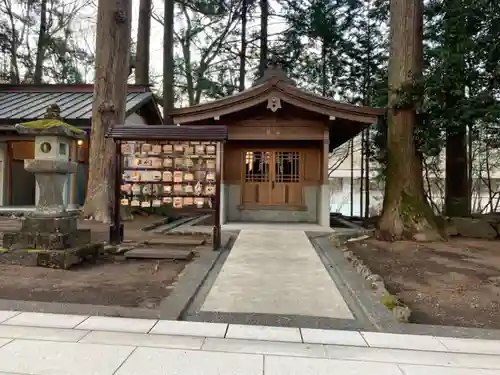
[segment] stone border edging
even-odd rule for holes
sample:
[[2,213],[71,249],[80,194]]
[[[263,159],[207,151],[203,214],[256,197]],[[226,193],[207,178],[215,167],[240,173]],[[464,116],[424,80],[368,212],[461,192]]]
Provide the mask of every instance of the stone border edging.
[[336,272],[341,279],[345,287],[376,331],[381,331],[398,323],[389,310],[381,304],[374,294],[369,291],[367,287],[366,282],[344,257],[340,251],[333,245],[329,238],[331,234],[311,238],[315,245],[324,255],[328,261],[328,266],[334,268]]
[[168,224],[170,218],[166,217],[162,219],[161,219],[150,224],[146,225],[141,228],[141,231],[150,231],[155,229],[163,225]]
[[168,234],[169,231],[174,229],[182,225],[191,220],[194,220],[190,217],[181,217],[171,222],[167,222],[152,229],[153,232],[155,233]]
[[[225,262],[231,251],[225,251],[218,259],[207,277],[201,286],[186,312],[182,315],[181,320],[185,321],[206,322],[253,325],[299,328],[349,330],[349,331],[364,330],[368,331],[373,330],[373,326],[360,307],[353,314],[361,319],[346,319],[299,315],[295,315],[264,313],[247,313],[225,312],[211,311],[201,310],[205,300],[209,293],[223,267]],[[240,231],[235,231],[231,232],[233,245]],[[319,251],[315,245],[312,245],[317,253]],[[321,253],[321,261],[324,262],[324,257]],[[329,268],[327,272],[333,277]],[[317,236],[317,231],[313,233]],[[355,303],[355,299],[351,297]],[[349,300],[348,305],[351,306]]]
[[[375,320],[374,325],[382,332],[403,334],[424,335],[476,339],[491,339],[500,340],[500,329],[493,329],[469,327],[449,326],[431,325],[414,323],[398,322],[392,318],[393,322],[382,319],[378,316],[378,309],[374,312],[370,310],[371,301],[363,298],[358,298],[359,303],[364,307],[368,315]],[[337,241],[341,242],[341,246],[346,247],[345,244],[348,240],[353,238],[366,235],[373,231],[361,230],[357,233],[344,234],[337,237]],[[344,250],[341,257],[340,253],[338,258],[348,264],[352,264],[345,257]],[[351,266],[352,272],[360,275],[355,268]],[[345,283],[350,286],[351,278],[349,278],[349,282]],[[331,241],[328,239],[329,244],[333,247]],[[368,308],[363,304],[368,303]],[[378,301],[378,307],[382,304]],[[353,290],[354,294],[357,291]],[[387,311],[384,305],[384,309]]]
[[229,237],[223,244],[219,251],[215,251],[209,250],[200,254],[200,256],[186,266],[185,272],[181,276],[177,284],[171,294],[161,301],[159,308],[160,312],[160,318],[168,320],[178,320],[185,314],[211,271],[223,253],[227,251],[232,241]]
[[500,340],[500,329],[493,329],[469,327],[447,326],[431,325],[412,323],[403,323],[384,329],[384,332],[391,333],[405,334],[422,335],[427,335],[445,337],[463,338],[470,339],[479,339]]
[[[98,305],[74,303],[16,300],[0,299],[0,310],[10,310],[24,312],[31,312],[101,316],[147,319],[170,319],[177,320],[180,314],[184,313],[197,292],[199,288],[218,259],[226,249],[223,248],[219,251],[210,251],[205,253],[186,266],[186,272],[179,277],[178,283],[170,295],[163,299],[157,307],[153,309],[105,305]],[[167,299],[173,305],[168,313],[175,315],[176,310],[179,312],[176,318],[168,317],[163,317],[163,313]],[[179,293],[182,298],[168,299],[175,294],[178,287],[184,288]],[[187,268],[196,263],[196,269],[187,274]],[[199,283],[196,290],[187,288],[190,286],[195,286],[197,279]],[[222,244],[226,247],[232,242],[230,238]],[[211,257],[215,258],[210,261]],[[204,254],[208,254],[205,258]],[[191,291],[192,295],[188,295]]]
[[66,314],[102,316],[129,318],[150,319],[158,319],[160,315],[159,309],[150,309],[129,307],[83,304],[75,303],[53,302],[45,302],[18,300],[14,300],[0,299],[0,310],[10,310],[24,312],[38,312],[43,313]]
[[[351,250],[346,245],[346,243],[365,239],[369,238],[369,235],[365,234],[359,237],[352,237],[348,239],[342,244],[336,244],[342,252],[344,257],[364,280],[368,282],[375,295],[376,295],[381,303],[390,311],[396,320],[402,323],[408,323],[412,312],[410,308],[395,296],[388,291],[381,276],[372,272],[370,268]],[[329,238],[332,243],[339,240],[333,233]]]
[[365,228],[357,224],[353,223],[348,220],[344,218],[344,216],[340,214],[341,215],[335,215],[332,220],[336,220],[339,224],[343,225],[347,228],[349,229],[362,230],[366,230]]

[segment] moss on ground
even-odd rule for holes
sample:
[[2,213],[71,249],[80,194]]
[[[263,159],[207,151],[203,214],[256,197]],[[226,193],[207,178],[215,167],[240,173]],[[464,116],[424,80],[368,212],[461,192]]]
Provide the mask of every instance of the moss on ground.
[[392,309],[399,303],[397,299],[397,298],[392,295],[388,294],[383,294],[380,298],[380,302],[390,310],[394,310]]
[[[21,249],[17,249],[14,251],[19,252],[37,253],[42,252],[47,252],[50,250],[31,248],[23,248]],[[6,253],[10,251],[10,249],[1,247],[0,249],[0,253]]]

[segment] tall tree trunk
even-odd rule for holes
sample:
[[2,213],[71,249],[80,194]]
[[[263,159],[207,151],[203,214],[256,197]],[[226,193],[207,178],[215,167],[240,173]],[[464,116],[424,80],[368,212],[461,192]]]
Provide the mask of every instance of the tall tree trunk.
[[246,58],[247,42],[246,38],[247,18],[248,4],[248,0],[243,0],[242,6],[241,17],[241,47],[240,56],[239,79],[239,90],[240,92],[245,90],[246,68]]
[[173,124],[170,114],[174,103],[174,26],[174,0],[164,0],[165,5],[164,8],[164,30],[163,77],[163,112],[164,122],[167,124]]
[[365,169],[364,167],[365,175],[365,186],[366,194],[365,192],[364,216],[367,220],[370,216],[370,159],[371,155],[370,150],[370,131],[368,128],[366,131],[364,147],[365,163]]
[[47,31],[47,0],[41,0],[40,19],[40,25],[38,38],[37,45],[36,57],[35,68],[33,79],[33,84],[41,84],[43,76],[43,65],[45,58],[46,43]]
[[92,125],[90,141],[89,174],[86,199],[83,212],[84,216],[92,216],[95,220],[107,223],[111,223],[114,198],[114,170],[115,166],[114,157],[114,142],[104,137],[110,127],[117,125],[124,124],[125,118],[127,86],[127,80],[129,69],[130,41],[131,33],[131,0],[99,0],[97,15],[95,84],[94,89],[95,96],[92,109]]
[[465,124],[448,124],[446,139],[446,153],[445,198],[445,212],[447,216],[468,216],[470,213],[470,201],[469,194],[467,148],[467,128]]
[[446,147],[445,152],[446,158],[445,193],[445,215],[450,216],[468,216],[470,212],[470,199],[468,189],[467,137],[467,126],[460,116],[461,103],[466,97],[466,87],[468,79],[467,64],[468,53],[465,49],[466,42],[464,33],[460,28],[467,23],[468,16],[461,9],[464,1],[445,2],[443,18],[443,40],[447,53],[443,60],[445,91],[445,106],[448,110],[444,119],[446,126]]
[[[370,106],[370,93],[373,80],[371,69],[372,55],[373,47],[372,42],[372,28],[368,19],[367,42],[366,58],[364,61],[364,74],[362,88],[362,102],[364,106]],[[371,155],[370,150],[370,130],[369,128],[365,130],[364,141],[362,145],[364,158],[364,171],[365,175],[364,180],[365,191],[364,208],[364,215],[365,219],[368,219],[370,215],[370,159]],[[362,180],[363,176],[361,176]]]
[[322,96],[326,97],[327,95],[328,80],[327,69],[327,58],[328,48],[326,40],[325,39],[327,38],[322,38],[321,47],[321,70],[322,92]]
[[467,151],[468,167],[467,171],[468,183],[468,196],[469,212],[472,212],[472,203],[473,181],[473,137],[472,130],[473,132],[472,124],[469,124],[467,130]]
[[[136,51],[135,58],[131,55],[131,64],[129,68],[129,76],[132,72],[132,68],[134,67],[135,83],[141,85],[149,85],[150,46],[151,23],[152,11],[152,0],[140,0],[138,22]],[[133,220],[134,217],[130,206],[120,206],[120,215],[122,221],[128,221]]]
[[268,62],[268,19],[269,13],[268,4],[268,0],[260,0],[260,7],[261,15],[260,20],[261,24],[260,37],[260,47],[259,70],[259,77],[263,76],[267,66]]
[[379,238],[387,240],[409,239],[420,240],[434,240],[442,238],[437,229],[436,220],[424,194],[422,162],[415,146],[414,131],[417,119],[415,105],[409,105],[397,108],[401,98],[401,90],[412,90],[415,83],[419,81],[422,72],[423,46],[422,36],[423,32],[423,0],[392,0],[390,4],[390,39],[389,84],[390,91],[387,144],[388,160],[383,210],[378,227]]
[[135,83],[138,84],[145,85],[149,84],[149,75],[150,53],[150,40],[152,9],[152,0],[140,0],[138,23],[137,42],[135,65]]
[[365,149],[364,150],[365,136],[365,132],[364,129],[361,133],[360,148],[360,176],[359,183],[360,181],[359,190],[360,197],[359,195],[360,202],[359,200],[360,212],[359,217],[362,218],[363,216],[363,211],[364,199],[363,195],[364,191],[364,165],[365,167],[364,161],[365,157],[364,153]]

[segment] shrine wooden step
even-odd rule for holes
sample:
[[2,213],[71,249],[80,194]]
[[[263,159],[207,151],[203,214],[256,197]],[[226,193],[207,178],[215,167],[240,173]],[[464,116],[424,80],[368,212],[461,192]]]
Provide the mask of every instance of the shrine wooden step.
[[124,255],[126,259],[155,259],[178,260],[183,260],[187,261],[191,260],[194,256],[194,252],[190,249],[189,250],[183,249],[168,248],[154,247],[145,247],[143,248],[136,248],[126,252]]
[[165,245],[172,246],[197,246],[202,245],[206,242],[205,238],[196,237],[188,236],[163,236],[160,238],[152,238],[148,239],[143,242],[145,245],[152,246],[161,246]]

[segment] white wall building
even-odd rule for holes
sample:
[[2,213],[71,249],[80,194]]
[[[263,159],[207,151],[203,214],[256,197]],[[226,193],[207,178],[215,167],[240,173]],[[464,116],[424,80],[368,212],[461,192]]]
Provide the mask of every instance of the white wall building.
[[[472,208],[473,212],[491,212],[490,200],[494,211],[497,206],[500,211],[500,152],[496,149],[487,149],[473,146],[473,171]],[[347,216],[351,215],[351,164],[350,141],[332,152],[330,156],[330,211],[342,213]],[[366,186],[363,186],[363,194],[360,190],[361,166],[361,136],[354,138],[353,169],[354,186],[353,193],[353,216],[359,216],[364,213],[364,196],[366,192]],[[440,164],[437,177],[433,170],[427,170],[427,175],[424,179],[424,184],[427,188],[427,180],[432,186],[432,194],[433,202],[438,206],[442,206],[444,197],[445,157],[443,152],[440,158]],[[378,181],[379,167],[376,163],[370,163],[370,211],[373,215],[381,210],[383,198],[383,184]],[[363,212],[360,212],[361,205],[363,205]]]

